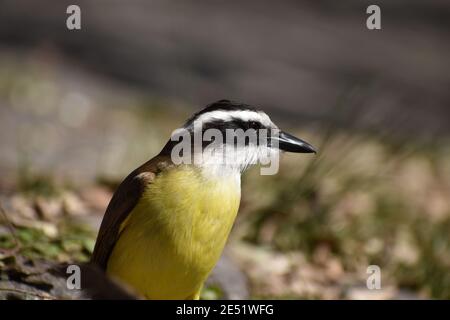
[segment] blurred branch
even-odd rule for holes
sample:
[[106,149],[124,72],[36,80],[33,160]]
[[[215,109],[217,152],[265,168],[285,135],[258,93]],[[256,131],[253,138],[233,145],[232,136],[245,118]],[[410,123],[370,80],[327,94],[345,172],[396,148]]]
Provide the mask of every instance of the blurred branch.
[[2,204],[0,202],[0,212],[4,218],[6,225],[10,232],[15,244],[14,248],[10,249],[4,249],[0,248],[2,251],[13,255],[19,251],[21,247],[20,243],[17,236],[16,231],[5,210],[4,209]]

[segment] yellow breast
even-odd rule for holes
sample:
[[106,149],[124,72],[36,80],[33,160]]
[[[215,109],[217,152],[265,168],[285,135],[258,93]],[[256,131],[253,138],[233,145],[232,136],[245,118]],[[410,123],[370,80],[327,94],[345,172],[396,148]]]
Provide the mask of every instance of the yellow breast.
[[188,166],[176,167],[158,175],[154,182],[147,187],[137,205],[126,221],[119,239],[108,261],[107,272],[123,281],[147,298],[154,299],[182,299],[191,298],[198,294],[203,283],[219,258],[236,216],[240,200],[240,176],[211,177],[205,178],[199,170]]

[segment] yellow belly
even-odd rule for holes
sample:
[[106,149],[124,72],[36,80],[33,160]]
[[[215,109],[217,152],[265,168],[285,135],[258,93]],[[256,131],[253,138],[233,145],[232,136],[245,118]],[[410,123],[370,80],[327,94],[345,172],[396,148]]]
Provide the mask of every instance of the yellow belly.
[[114,248],[107,265],[107,272],[125,283],[148,299],[185,299],[197,297],[205,280],[220,256],[236,216],[240,200],[240,186],[239,177],[204,178],[199,170],[186,166],[166,171],[158,176],[155,180],[144,192],[139,202],[126,221],[119,239]]

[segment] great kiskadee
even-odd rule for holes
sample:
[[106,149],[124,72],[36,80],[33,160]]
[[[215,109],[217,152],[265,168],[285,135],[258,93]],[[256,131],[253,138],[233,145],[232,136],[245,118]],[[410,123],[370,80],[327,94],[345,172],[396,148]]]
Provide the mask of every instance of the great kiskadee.
[[[105,270],[107,274],[119,280],[143,297],[149,299],[198,299],[204,282],[220,257],[239,208],[241,190],[240,181],[241,173],[250,165],[258,162],[263,152],[276,153],[283,151],[302,153],[315,152],[314,148],[304,141],[281,131],[277,127],[266,114],[247,105],[226,100],[219,100],[193,115],[184,125],[183,129],[191,135],[211,129],[226,135],[227,130],[266,129],[268,133],[278,131],[276,137],[269,134],[266,138],[268,143],[253,142],[249,140],[233,148],[225,148],[229,141],[220,141],[214,144],[202,141],[200,148],[193,148],[192,153],[202,152],[201,160],[188,164],[173,162],[173,153],[176,143],[171,139],[157,156],[145,163],[128,175],[118,188],[108,206],[102,222],[93,254],[92,261]],[[233,162],[218,161],[219,158],[231,158],[227,152],[233,155]]]

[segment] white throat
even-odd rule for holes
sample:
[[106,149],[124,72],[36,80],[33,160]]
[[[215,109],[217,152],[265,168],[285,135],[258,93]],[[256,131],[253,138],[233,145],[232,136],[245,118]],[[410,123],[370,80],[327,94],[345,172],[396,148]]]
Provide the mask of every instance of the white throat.
[[222,177],[227,176],[240,176],[243,172],[251,166],[260,163],[263,158],[271,157],[268,152],[272,153],[273,151],[268,148],[255,146],[235,147],[227,147],[223,145],[217,148],[209,149],[204,150],[200,157],[196,157],[196,165],[201,168],[204,174],[208,176]]

